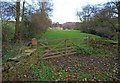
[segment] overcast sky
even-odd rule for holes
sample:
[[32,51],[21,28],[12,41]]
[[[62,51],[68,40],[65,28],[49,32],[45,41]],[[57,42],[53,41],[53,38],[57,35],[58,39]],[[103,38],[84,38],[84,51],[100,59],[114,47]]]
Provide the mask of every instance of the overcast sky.
[[53,22],[65,23],[66,22],[78,22],[79,20],[77,16],[76,15],[76,11],[80,9],[81,9],[81,7],[87,4],[101,4],[109,1],[111,0],[53,0],[53,5],[54,3],[53,10],[53,15],[52,13],[53,16],[51,18]]
[[[106,2],[110,1],[112,0],[52,0],[53,2],[53,11],[51,19],[52,19],[52,22],[57,22],[61,23],[70,22],[79,22],[79,20],[77,16],[76,15],[77,10],[79,10],[84,6],[88,4],[102,4]],[[29,3],[32,3],[32,1],[37,1],[35,0],[25,0]],[[15,0],[0,0],[1,1],[17,1]]]

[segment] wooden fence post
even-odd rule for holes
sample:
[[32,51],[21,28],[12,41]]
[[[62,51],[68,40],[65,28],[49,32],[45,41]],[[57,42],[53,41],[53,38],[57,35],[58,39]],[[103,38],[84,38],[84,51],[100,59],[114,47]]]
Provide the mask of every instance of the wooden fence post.
[[32,42],[32,48],[37,48],[37,45],[38,43],[36,38],[33,38],[31,42]]

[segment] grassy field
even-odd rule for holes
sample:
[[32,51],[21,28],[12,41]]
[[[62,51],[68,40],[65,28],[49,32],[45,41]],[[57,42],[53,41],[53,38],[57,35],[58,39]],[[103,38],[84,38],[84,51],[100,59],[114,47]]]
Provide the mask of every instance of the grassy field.
[[[104,38],[102,38],[98,36],[91,34],[83,33],[78,30],[50,30],[45,33],[41,35],[39,35],[36,37],[39,41],[46,40],[53,40],[57,39],[72,38],[81,38],[81,40],[76,40],[72,39],[74,40],[69,40],[67,41],[68,43],[71,42],[77,45],[76,48],[76,49],[78,53],[79,54],[83,54],[89,56],[95,57],[98,56],[106,56],[111,55],[110,52],[112,52],[107,49],[102,48],[104,47],[95,48],[97,47],[92,47],[91,44],[94,45],[91,43],[98,43],[98,42],[102,44],[108,44],[114,42],[111,40],[107,40]],[[61,42],[40,42],[45,45],[49,45],[53,44],[56,45],[60,43]],[[94,40],[90,40],[89,38],[91,38],[96,39]],[[85,40],[85,38],[87,38],[89,39]]]
[[80,32],[79,30],[50,30],[45,33],[46,34],[38,35],[37,38],[38,40],[47,39],[57,39],[70,38],[77,38],[90,37],[101,38],[98,36],[94,35]]
[[[41,41],[44,40],[49,40],[62,39],[69,38],[73,40],[67,40],[68,43],[72,43],[71,42],[85,49],[90,49],[89,44],[88,46],[88,42],[87,42],[82,38],[92,37],[93,38],[97,38],[98,39],[99,38],[100,40],[100,37],[95,35],[84,33],[83,33],[78,30],[50,30],[45,33],[41,35],[39,35],[38,34],[37,39]],[[55,42],[42,42],[42,44],[50,46],[48,45],[56,45],[56,46],[61,42],[65,43],[62,41],[57,41]],[[71,38],[80,38],[83,40],[77,40],[77,41]],[[71,46],[73,46],[72,44]],[[60,45],[59,46],[60,48]]]

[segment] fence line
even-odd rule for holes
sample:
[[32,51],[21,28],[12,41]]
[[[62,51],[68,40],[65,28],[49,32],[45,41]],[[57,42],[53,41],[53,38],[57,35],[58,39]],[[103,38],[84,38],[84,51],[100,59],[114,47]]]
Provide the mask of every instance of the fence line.
[[[81,38],[64,38],[66,39],[62,39],[50,40],[44,40],[38,41],[38,44],[37,49],[41,49],[39,51],[41,52],[44,58],[44,59],[53,58],[57,57],[62,56],[68,55],[75,54],[77,53],[75,49],[75,45],[76,46],[78,45],[73,43],[75,42],[68,42],[72,40],[78,41],[76,40],[81,40]],[[57,44],[54,43],[58,42],[57,43]],[[46,43],[48,44],[43,44]],[[52,44],[49,44],[50,43]]]

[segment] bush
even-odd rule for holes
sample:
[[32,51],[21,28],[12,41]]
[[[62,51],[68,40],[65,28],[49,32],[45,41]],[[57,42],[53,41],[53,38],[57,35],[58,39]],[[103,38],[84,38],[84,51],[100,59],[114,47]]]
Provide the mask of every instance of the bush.
[[90,21],[86,22],[80,23],[78,24],[77,22],[76,26],[76,29],[82,31],[82,32],[92,34],[97,35],[101,37],[112,39],[117,39],[117,33],[114,28],[113,30],[113,27],[112,27],[108,24],[106,22],[102,23],[104,22],[94,21],[92,22]]
[[51,24],[51,22],[47,16],[45,16],[41,13],[36,13],[25,17],[22,30],[22,38],[25,39],[29,39],[39,34],[41,34],[45,32],[46,32],[46,31]]
[[15,27],[13,26],[15,26],[14,23],[6,22],[6,23],[1,26],[3,26],[2,29],[2,39],[3,43],[11,41],[9,40],[12,39],[14,36]]
[[24,17],[24,23],[23,21],[21,36],[22,34],[22,39],[27,40],[31,39],[33,36],[33,32],[31,28],[32,28],[32,25],[28,18],[29,17]]

